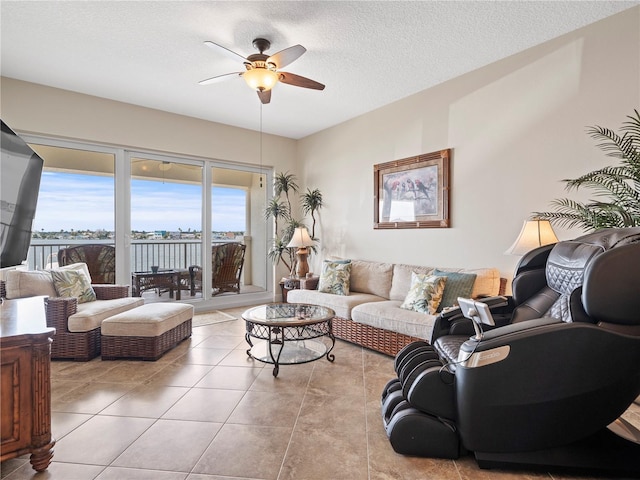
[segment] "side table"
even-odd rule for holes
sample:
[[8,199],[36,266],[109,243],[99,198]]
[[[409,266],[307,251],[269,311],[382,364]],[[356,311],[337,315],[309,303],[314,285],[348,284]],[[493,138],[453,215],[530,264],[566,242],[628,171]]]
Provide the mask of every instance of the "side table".
[[295,277],[283,277],[280,283],[283,304],[287,302],[287,295],[288,291],[296,289],[304,289],[313,290],[317,289],[319,281],[319,276],[314,276],[310,277],[305,277],[301,278]]
[[181,300],[181,277],[188,278],[189,272],[185,269],[168,269],[155,272],[132,272],[132,296],[142,297],[142,292],[151,289],[158,289],[160,295],[163,289],[168,289],[170,294],[170,298],[173,298],[175,292],[176,300]]

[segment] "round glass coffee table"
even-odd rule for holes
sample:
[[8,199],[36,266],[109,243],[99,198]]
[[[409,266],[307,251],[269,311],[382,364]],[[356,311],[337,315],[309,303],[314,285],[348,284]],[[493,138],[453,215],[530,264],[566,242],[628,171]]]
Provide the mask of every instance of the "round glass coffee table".
[[245,338],[250,347],[247,351],[247,355],[261,362],[274,364],[273,377],[278,375],[280,365],[307,363],[325,357],[332,363],[336,358],[331,352],[335,345],[335,338],[332,332],[332,320],[335,315],[333,310],[325,307],[308,304],[273,303],[259,306],[248,309],[241,315],[246,323],[246,331]]

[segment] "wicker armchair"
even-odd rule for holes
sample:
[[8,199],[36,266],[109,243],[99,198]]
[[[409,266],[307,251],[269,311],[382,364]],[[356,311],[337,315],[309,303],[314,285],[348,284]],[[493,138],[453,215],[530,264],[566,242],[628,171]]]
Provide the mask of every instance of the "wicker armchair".
[[[67,359],[81,361],[87,361],[99,355],[101,350],[101,331],[100,327],[84,332],[70,332],[68,328],[68,318],[77,312],[77,297],[50,297],[45,300],[47,326],[57,328],[51,348],[51,359]],[[129,285],[92,285],[98,300],[109,300],[129,297]]]
[[[45,299],[44,306],[47,326],[54,327],[56,331],[51,348],[51,358],[87,361],[99,355],[100,351],[102,320],[145,304],[143,299],[129,296],[129,285],[91,284],[92,289],[95,294],[95,300],[89,300],[90,296],[84,296],[88,301],[79,304],[77,297],[60,297],[53,277],[50,271],[14,269],[6,272],[6,280],[0,281],[0,297],[14,299],[37,296],[41,296]],[[61,268],[57,271],[69,271],[86,272],[86,265],[80,264]]]
[[[227,243],[212,246],[212,295],[217,295],[226,292],[233,292],[240,293],[240,282],[244,261],[246,245],[238,243]],[[191,280],[191,294],[202,290],[202,268],[198,266],[191,266],[189,269]]]
[[115,284],[115,247],[110,245],[96,244],[90,244],[86,245],[81,245],[60,249],[58,253],[58,262],[60,266],[63,266],[75,263],[86,263],[91,277],[92,283],[97,284]]

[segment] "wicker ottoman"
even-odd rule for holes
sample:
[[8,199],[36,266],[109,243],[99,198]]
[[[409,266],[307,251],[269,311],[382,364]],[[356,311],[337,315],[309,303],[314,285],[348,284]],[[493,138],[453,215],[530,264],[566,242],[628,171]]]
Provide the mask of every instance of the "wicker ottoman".
[[188,304],[176,303],[155,303],[143,305],[108,318],[102,322],[101,331],[101,354],[102,360],[111,360],[125,358],[134,358],[154,361],[161,357],[165,352],[174,347],[183,340],[191,336],[194,307]]

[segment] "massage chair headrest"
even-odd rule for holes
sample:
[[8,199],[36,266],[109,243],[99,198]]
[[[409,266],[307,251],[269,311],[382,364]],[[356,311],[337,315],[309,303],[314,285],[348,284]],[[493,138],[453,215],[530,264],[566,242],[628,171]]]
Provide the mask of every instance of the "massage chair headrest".
[[613,323],[640,324],[640,279],[638,273],[640,269],[640,226],[620,229],[603,229],[572,240],[557,243],[549,255],[546,270],[547,284],[558,293],[568,294],[582,285],[582,301],[585,312],[592,318]]

